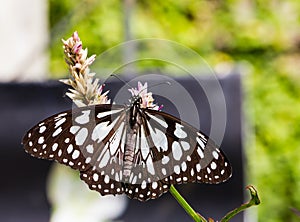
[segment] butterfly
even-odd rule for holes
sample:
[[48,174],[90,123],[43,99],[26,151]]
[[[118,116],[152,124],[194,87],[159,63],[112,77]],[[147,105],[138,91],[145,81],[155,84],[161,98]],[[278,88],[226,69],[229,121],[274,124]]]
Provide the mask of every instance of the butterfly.
[[215,184],[226,181],[231,175],[232,170],[229,162],[224,154],[209,137],[191,125],[167,113],[152,108],[145,104],[141,93],[133,92],[130,105],[103,104],[78,108],[56,114],[40,122],[28,131],[24,137],[23,142],[25,151],[35,157],[44,159],[53,160],[80,171],[80,178],[88,185],[91,190],[96,190],[102,195],[109,195],[125,194],[130,198],[144,201],[157,198],[169,190],[170,186],[176,184],[198,182]]

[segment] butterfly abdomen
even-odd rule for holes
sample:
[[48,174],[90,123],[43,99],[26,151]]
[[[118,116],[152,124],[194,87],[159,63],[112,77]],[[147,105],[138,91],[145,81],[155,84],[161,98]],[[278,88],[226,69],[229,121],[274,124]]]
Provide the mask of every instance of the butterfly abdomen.
[[134,105],[130,108],[129,113],[130,111],[129,118],[126,120],[129,122],[126,137],[126,141],[124,153],[123,173],[125,181],[126,180],[128,180],[130,176],[133,166],[135,154],[135,150],[138,130],[140,126],[139,125],[140,121],[140,116],[138,112],[137,105]]
[[127,133],[126,138],[126,142],[124,155],[123,172],[124,178],[125,180],[129,178],[131,171],[131,170],[133,166],[134,155],[135,140],[136,142],[137,133],[133,131],[136,131],[132,129]]

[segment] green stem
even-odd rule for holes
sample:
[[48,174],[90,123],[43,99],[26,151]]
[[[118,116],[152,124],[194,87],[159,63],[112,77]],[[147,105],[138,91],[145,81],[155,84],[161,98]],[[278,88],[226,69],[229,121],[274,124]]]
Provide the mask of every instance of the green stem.
[[177,201],[184,209],[190,216],[194,221],[199,222],[206,222],[206,220],[201,215],[194,211],[194,210],[186,201],[180,194],[173,185],[171,185],[170,190],[170,192]]
[[228,213],[222,218],[220,222],[225,222],[229,221],[229,220],[240,212],[254,205],[256,205],[260,204],[260,200],[257,193],[256,188],[255,190],[254,186],[249,185],[249,186],[245,187],[250,191],[251,199],[248,203],[243,204],[239,207],[233,210]]

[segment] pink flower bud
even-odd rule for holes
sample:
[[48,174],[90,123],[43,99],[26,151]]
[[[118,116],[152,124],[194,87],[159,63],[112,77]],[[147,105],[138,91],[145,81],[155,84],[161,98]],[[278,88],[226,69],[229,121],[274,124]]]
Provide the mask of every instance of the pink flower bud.
[[74,40],[75,41],[80,41],[80,39],[77,31],[75,31],[72,36],[72,37]]
[[72,50],[74,54],[78,54],[82,49],[82,43],[80,42],[76,42],[72,49]]

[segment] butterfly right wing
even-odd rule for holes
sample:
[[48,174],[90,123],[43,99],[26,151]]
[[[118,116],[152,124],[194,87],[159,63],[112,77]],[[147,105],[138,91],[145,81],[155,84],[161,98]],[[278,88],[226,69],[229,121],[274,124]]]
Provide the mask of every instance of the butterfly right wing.
[[[215,184],[226,181],[231,176],[232,170],[229,162],[225,155],[215,144],[210,138],[187,123],[169,114],[149,109],[145,109],[145,120],[147,127],[149,144],[155,149],[151,149],[153,160],[161,171],[163,171],[162,178],[168,178],[169,184],[192,183],[190,182],[210,183]],[[161,172],[157,171],[156,174]]]

